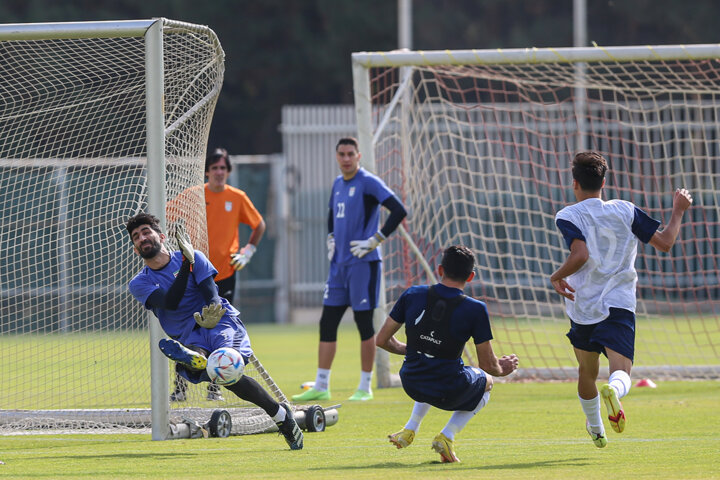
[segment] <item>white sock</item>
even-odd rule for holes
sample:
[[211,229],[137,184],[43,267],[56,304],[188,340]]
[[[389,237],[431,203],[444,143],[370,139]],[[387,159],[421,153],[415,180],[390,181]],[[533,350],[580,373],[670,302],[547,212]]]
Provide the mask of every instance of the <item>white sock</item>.
[[325,391],[329,389],[330,369],[326,369],[318,368],[317,370],[315,383],[314,388],[320,391]]
[[431,406],[427,403],[415,402],[411,416],[404,428],[412,431],[417,432],[421,423],[425,416],[430,410]]
[[485,392],[482,398],[474,410],[470,411],[455,411],[446,425],[441,432],[444,435],[450,440],[454,440],[455,435],[460,432],[475,415],[489,402],[490,392]]
[[361,376],[359,386],[358,384],[358,389],[368,392],[371,392],[372,371],[369,372],[361,371]]
[[595,398],[586,400],[582,398],[578,395],[583,411],[589,424],[595,433],[604,433],[604,428],[601,416],[600,395],[598,394]]
[[621,370],[617,370],[612,372],[609,378],[609,385],[616,390],[619,399],[628,394],[631,387],[631,378],[625,371]]
[[284,421],[287,415],[286,414],[286,409],[281,406],[279,406],[278,412],[272,417],[274,422],[276,423]]
[[474,414],[476,414],[485,406],[486,406],[489,401],[490,397],[490,391],[486,391],[480,401],[476,407],[473,411]]

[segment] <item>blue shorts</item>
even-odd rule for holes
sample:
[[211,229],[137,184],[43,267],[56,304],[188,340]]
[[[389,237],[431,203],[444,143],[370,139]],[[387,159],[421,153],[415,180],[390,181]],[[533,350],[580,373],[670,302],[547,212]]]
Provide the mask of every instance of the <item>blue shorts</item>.
[[476,367],[468,366],[464,366],[464,385],[458,389],[441,396],[428,395],[428,389],[423,389],[421,382],[413,382],[404,377],[401,369],[401,379],[403,388],[410,398],[418,402],[427,403],[437,408],[449,411],[473,411],[478,405],[484,395],[487,382],[487,377],[484,371]]
[[571,330],[566,334],[572,345],[580,350],[601,353],[607,356],[605,346],[633,361],[634,357],[635,327],[635,314],[629,310],[611,307],[608,317],[596,324],[586,325],[577,324],[571,320]]
[[[249,338],[242,322],[238,319],[225,315],[215,327],[211,329],[201,328],[196,328],[185,341],[185,346],[195,350],[200,349],[205,350],[209,354],[221,347],[231,347],[240,352],[246,364],[249,362],[249,358],[253,353]],[[183,377],[192,383],[209,382],[210,379],[205,370],[200,371],[188,369],[183,365],[179,364],[177,372]]]
[[331,262],[328,279],[325,288],[323,299],[323,305],[332,306],[345,306],[350,305],[353,311],[363,311],[375,309],[378,303],[380,282],[382,274],[382,268],[380,260],[369,262],[359,262],[342,265]]

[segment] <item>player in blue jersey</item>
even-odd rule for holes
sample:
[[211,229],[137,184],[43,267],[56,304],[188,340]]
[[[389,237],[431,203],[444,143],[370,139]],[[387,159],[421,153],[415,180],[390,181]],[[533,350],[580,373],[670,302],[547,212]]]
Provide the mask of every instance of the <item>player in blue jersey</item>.
[[[397,301],[376,338],[377,346],[395,354],[406,355],[399,375],[404,390],[415,402],[410,419],[402,430],[389,436],[389,441],[398,448],[408,447],[413,441],[421,423],[431,406],[453,412],[446,426],[433,440],[432,448],[440,454],[442,462],[460,462],[453,449],[454,436],[463,429],[472,417],[488,403],[493,385],[493,376],[506,376],[517,369],[518,357],[514,354],[496,357],[491,344],[492,334],[487,308],[484,303],[463,294],[464,286],[474,278],[474,255],[466,246],[451,246],[445,250],[438,271],[441,281],[433,286],[413,286],[406,290]],[[466,343],[471,337],[475,345],[479,368],[464,365],[461,355]],[[393,336],[404,324],[407,344],[400,342]]]
[[[176,238],[181,251],[169,252],[165,246],[166,235],[162,232],[157,218],[149,214],[141,213],[129,219],[126,226],[134,247],[134,251],[143,258],[145,266],[129,283],[130,292],[144,307],[153,311],[164,331],[170,338],[160,340],[159,348],[169,358],[182,366],[177,372],[184,378],[194,384],[210,381],[206,368],[208,354],[221,347],[231,347],[239,351],[247,363],[252,353],[250,341],[238,311],[225,299],[220,297],[213,277],[217,272],[202,252],[194,250],[186,234],[180,230]],[[274,420],[291,449],[295,450],[303,448],[303,436],[288,405],[279,403],[252,378],[244,375],[236,384],[224,386],[242,399],[259,406]]]
[[[679,233],[683,215],[692,203],[692,198],[686,189],[679,189],[674,193],[672,214],[668,226],[658,231],[660,223],[630,202],[619,200],[602,201],[601,196],[608,164],[598,152],[581,152],[576,155],[572,163],[573,189],[577,202],[559,211],[556,216],[556,223],[570,252],[563,265],[549,278],[556,291],[565,298],[566,310],[572,324],[567,335],[573,347],[579,365],[578,396],[586,418],[586,429],[597,447],[602,448],[608,444],[601,416],[600,397],[607,407],[609,421],[614,431],[620,433],[625,429],[626,417],[620,399],[629,392],[631,385],[630,373],[634,356],[636,291],[637,276],[634,264],[639,240],[667,253],[673,245]],[[598,391],[596,384],[599,371],[599,353],[607,356],[609,363],[609,382]]]
[[[361,338],[361,377],[357,390],[349,399],[363,401],[372,399],[371,378],[376,349],[373,322],[373,310],[377,306],[380,282],[382,275],[380,244],[394,231],[407,214],[401,202],[382,180],[360,167],[360,154],[357,140],[353,138],[341,138],[336,146],[336,157],[341,173],[334,182],[329,202],[327,243],[330,268],[324,294],[319,330],[318,367],[313,388],[292,397],[294,401],[330,400],[330,372],[336,351],[337,330],[342,317],[348,306],[352,308],[356,325]],[[389,210],[389,216],[379,231],[380,204]]]

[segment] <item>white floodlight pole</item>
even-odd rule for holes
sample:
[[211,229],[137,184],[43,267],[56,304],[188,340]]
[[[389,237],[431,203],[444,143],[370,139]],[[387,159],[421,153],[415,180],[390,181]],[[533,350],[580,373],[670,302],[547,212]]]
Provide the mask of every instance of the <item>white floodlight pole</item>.
[[408,49],[412,49],[412,0],[398,0],[398,47],[401,49],[405,48]]
[[[401,134],[400,140],[401,144],[402,160],[402,167],[405,172],[404,178],[411,178],[409,174],[410,153],[408,124],[409,126],[408,113],[412,101],[410,88],[405,88],[402,93],[400,102]],[[412,0],[398,0],[398,45],[399,49],[412,50]],[[400,67],[400,76],[401,84],[405,85],[406,80],[411,80],[407,77],[412,75],[413,67]]]
[[[586,114],[587,109],[586,102],[586,89],[584,85],[587,64],[584,62],[578,62],[574,64],[576,83],[574,94],[575,99],[574,106],[578,129],[577,136],[577,151],[584,151],[589,148],[588,141]],[[573,25],[574,47],[587,47],[587,15],[586,0],[574,0],[573,5]]]
[[[164,83],[163,54],[163,19],[158,19],[146,32],[145,39],[147,138],[147,168],[148,212],[159,218],[162,230],[166,231],[165,207],[166,203],[165,176],[165,156],[164,148],[165,142],[163,100]],[[150,335],[151,366],[152,440],[165,440],[169,437],[168,362],[159,350],[158,343],[164,336],[158,320],[151,311],[147,313]]]

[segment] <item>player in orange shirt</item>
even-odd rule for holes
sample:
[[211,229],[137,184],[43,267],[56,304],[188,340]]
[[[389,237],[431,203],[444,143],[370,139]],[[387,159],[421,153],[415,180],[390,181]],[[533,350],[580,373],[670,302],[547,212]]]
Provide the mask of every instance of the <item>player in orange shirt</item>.
[[[266,228],[264,220],[244,191],[226,184],[232,168],[227,151],[223,148],[217,148],[206,158],[205,173],[208,181],[204,186],[209,249],[209,259],[218,272],[214,279],[219,291],[219,295],[232,304],[236,280],[235,272],[245,267],[254,254]],[[170,397],[171,401],[185,401],[187,385],[178,375],[174,391]],[[239,224],[249,225],[252,232],[246,245],[240,248],[239,231]],[[208,400],[223,400],[217,385],[211,383],[208,388]]]
[[[217,148],[207,157],[205,171],[208,181],[205,185],[205,197],[207,218],[209,249],[209,259],[218,271],[215,281],[219,289],[220,295],[232,303],[235,284],[235,272],[245,267],[252,257],[266,229],[265,221],[244,191],[228,185],[227,180],[232,169],[226,149]],[[252,232],[246,245],[240,248],[238,228],[240,224],[248,225]]]

